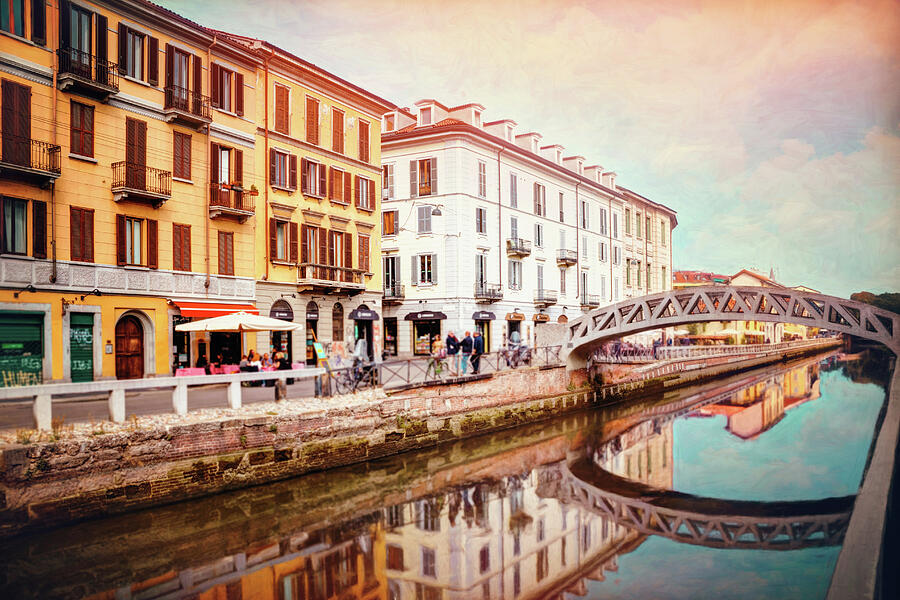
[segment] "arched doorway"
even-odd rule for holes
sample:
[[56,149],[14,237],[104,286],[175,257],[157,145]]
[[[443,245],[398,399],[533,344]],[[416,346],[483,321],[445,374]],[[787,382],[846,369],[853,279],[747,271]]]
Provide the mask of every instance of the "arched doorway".
[[317,325],[319,317],[319,309],[317,305],[314,301],[310,301],[306,306],[306,363],[311,366],[315,366],[317,362],[316,355],[313,344],[317,341]]
[[117,323],[115,331],[115,344],[116,378],[121,379],[132,379],[144,377],[144,328],[138,318],[132,315],[126,315]]
[[[375,353],[373,325],[374,321],[378,319],[378,313],[372,310],[365,304],[361,304],[360,306],[350,312],[348,316],[353,322],[354,330],[354,338],[352,351],[355,352],[357,340],[361,339],[365,340],[366,348],[366,358],[370,361],[374,360]],[[348,348],[348,354],[352,349]]]
[[[289,362],[293,362],[292,345],[292,331],[273,331],[270,335],[270,343],[274,353],[281,352],[286,356]],[[286,321],[293,321],[294,317],[293,310],[290,304],[282,299],[278,299],[271,307],[269,317]]]

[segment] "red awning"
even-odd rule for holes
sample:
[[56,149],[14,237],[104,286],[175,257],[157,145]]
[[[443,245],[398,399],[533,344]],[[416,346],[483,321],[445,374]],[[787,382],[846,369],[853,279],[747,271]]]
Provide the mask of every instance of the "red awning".
[[207,318],[221,316],[231,314],[242,311],[252,314],[258,314],[257,308],[250,304],[233,304],[172,301],[173,304],[179,308],[183,317],[200,318]]

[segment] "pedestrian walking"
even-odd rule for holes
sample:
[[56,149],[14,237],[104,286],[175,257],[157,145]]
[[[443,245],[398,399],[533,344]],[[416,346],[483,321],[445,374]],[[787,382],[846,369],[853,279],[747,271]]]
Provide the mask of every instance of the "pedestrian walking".
[[473,375],[479,374],[480,362],[481,355],[484,355],[484,340],[480,333],[476,330],[474,334],[473,343],[473,351],[471,359],[473,370]]
[[461,365],[461,371],[462,375],[466,375],[473,348],[473,340],[469,331],[465,331],[465,337],[460,341]]
[[447,354],[449,358],[449,365],[453,375],[459,375],[460,371],[460,342],[452,330],[450,331],[446,338],[445,345]]

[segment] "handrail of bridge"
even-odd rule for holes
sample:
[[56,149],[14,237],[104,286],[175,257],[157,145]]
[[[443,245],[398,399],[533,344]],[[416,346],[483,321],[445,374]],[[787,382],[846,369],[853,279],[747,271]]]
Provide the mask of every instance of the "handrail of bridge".
[[732,355],[736,354],[759,353],[808,347],[823,346],[833,344],[837,338],[816,338],[818,339],[787,341],[769,344],[729,345],[719,346],[686,346],[682,347],[670,346],[657,348],[657,359],[688,358],[700,356]]
[[229,408],[238,409],[242,404],[241,382],[285,380],[289,378],[296,380],[311,379],[326,373],[322,368],[305,368],[307,369],[252,372],[240,372],[231,374],[157,377],[123,380],[104,380],[75,383],[53,383],[28,386],[0,387],[0,404],[24,400],[32,400],[35,426],[38,430],[50,430],[52,426],[52,408],[54,397],[81,394],[108,394],[109,420],[118,423],[125,422],[125,391],[171,388],[173,409],[177,415],[186,415],[188,411],[188,389],[193,386],[217,384],[228,384],[226,396]]

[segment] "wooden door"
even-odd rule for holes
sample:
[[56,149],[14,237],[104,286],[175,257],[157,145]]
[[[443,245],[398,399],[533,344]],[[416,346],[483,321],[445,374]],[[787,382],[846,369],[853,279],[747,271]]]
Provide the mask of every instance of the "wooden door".
[[137,318],[133,316],[126,316],[119,321],[116,326],[116,375],[118,379],[133,379],[143,377],[144,352],[143,343],[143,327]]

